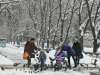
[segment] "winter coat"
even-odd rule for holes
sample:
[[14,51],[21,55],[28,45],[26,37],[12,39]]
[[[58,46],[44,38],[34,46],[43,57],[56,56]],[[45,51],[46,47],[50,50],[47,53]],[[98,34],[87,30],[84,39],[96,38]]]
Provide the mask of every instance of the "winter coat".
[[66,54],[69,56],[70,56],[74,54],[73,50],[72,49],[69,45],[65,44],[64,46],[63,44],[62,50],[68,53]]
[[27,41],[26,45],[25,43],[24,54],[26,51],[29,55],[30,57],[31,55],[31,54],[35,52],[34,50],[36,50],[38,48],[36,47],[34,42]]
[[65,58],[64,52],[58,51],[57,51],[55,55],[56,62],[59,63],[63,62]]
[[39,60],[41,63],[45,63],[46,59],[46,55],[44,51],[40,51]]
[[74,50],[76,55],[80,55],[82,53],[81,46],[79,42],[74,42],[73,47],[72,47]]

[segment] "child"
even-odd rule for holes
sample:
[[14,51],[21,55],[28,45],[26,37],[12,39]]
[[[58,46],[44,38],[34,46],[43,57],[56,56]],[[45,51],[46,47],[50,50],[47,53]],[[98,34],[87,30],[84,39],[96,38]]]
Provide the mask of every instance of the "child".
[[65,58],[64,53],[60,48],[61,47],[59,47],[56,52],[55,56],[56,62],[55,67],[54,65],[55,70],[58,70],[62,68],[62,65]]
[[39,58],[41,71],[44,69],[46,60],[46,55],[44,51],[42,49],[40,52]]

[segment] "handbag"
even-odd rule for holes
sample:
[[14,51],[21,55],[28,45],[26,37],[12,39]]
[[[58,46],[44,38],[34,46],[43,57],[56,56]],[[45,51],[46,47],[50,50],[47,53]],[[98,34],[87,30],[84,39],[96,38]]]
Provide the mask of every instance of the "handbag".
[[84,57],[82,53],[79,55],[80,60],[81,59]]

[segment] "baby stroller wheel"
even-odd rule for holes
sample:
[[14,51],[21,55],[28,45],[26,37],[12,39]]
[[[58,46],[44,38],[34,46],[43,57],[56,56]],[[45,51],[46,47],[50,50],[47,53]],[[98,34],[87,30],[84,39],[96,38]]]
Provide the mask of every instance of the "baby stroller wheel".
[[57,64],[57,62],[54,66],[54,71],[58,71],[62,69],[62,65],[61,64]]

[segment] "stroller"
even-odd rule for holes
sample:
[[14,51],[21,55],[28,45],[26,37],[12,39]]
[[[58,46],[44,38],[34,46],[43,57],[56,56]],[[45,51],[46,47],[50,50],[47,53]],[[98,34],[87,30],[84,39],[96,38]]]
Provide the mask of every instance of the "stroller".
[[34,72],[35,71],[39,70],[38,71],[46,70],[47,67],[45,63],[46,59],[46,55],[44,51],[40,50],[42,51],[38,51],[38,52],[34,54],[36,56],[33,58],[31,58],[31,62],[32,66],[34,68]]
[[39,61],[39,50],[38,52],[34,54],[34,58],[31,58],[31,67],[29,67],[35,71],[37,71],[38,70],[40,66]]
[[65,68],[66,71],[67,65],[65,59],[64,53],[60,51],[60,52],[57,53],[57,51],[55,57],[56,62],[54,66],[54,71],[58,71],[64,68]]

